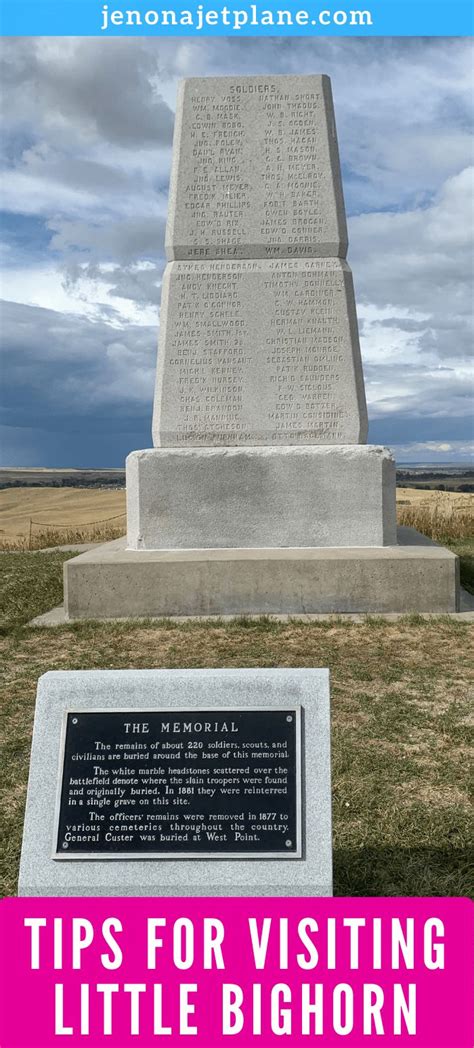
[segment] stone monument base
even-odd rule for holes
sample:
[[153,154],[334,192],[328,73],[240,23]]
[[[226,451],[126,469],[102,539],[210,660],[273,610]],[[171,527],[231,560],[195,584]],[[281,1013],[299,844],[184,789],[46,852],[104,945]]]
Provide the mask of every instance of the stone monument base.
[[459,561],[453,553],[435,545],[412,529],[401,528],[398,535],[399,545],[371,548],[203,549],[142,551],[126,549],[125,539],[107,543],[65,563],[65,612],[68,620],[133,618],[166,616],[279,615],[358,613],[375,614],[424,612],[441,614],[459,611]]
[[396,544],[396,473],[394,460],[387,448],[368,445],[302,445],[234,447],[158,448],[133,452],[127,459],[127,545],[130,550],[194,550],[224,548],[234,550],[292,547],[376,547]]

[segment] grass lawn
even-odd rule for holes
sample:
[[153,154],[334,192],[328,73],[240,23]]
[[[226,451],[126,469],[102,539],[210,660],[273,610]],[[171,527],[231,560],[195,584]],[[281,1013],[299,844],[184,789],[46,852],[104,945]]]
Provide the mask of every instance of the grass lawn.
[[22,624],[62,600],[62,564],[68,554],[2,553],[0,560],[4,591],[1,648],[4,685],[2,705],[2,791],[0,833],[5,844],[1,883],[2,893],[15,895],[37,678],[50,669],[189,667],[328,666],[331,670],[335,893],[341,895],[469,895],[472,891],[468,763],[472,733],[472,706],[473,626],[446,618],[427,620],[414,616],[391,623],[369,618],[362,625],[335,620],[318,623],[276,623],[268,620],[178,624],[167,621],[151,623],[78,624],[50,629],[31,629]]

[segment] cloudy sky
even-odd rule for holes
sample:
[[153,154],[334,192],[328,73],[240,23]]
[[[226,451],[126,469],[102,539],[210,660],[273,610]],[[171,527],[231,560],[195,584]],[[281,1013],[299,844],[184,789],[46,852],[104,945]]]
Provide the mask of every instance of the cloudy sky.
[[18,39],[3,39],[3,159],[2,400],[1,462],[5,465],[120,467],[128,451],[149,446],[165,221],[177,78],[185,76],[266,73],[328,73],[332,78],[350,236],[349,262],[353,266],[371,426],[368,440],[393,446],[399,461],[468,461],[472,434],[472,392],[469,356],[473,346],[471,297],[473,213],[472,186],[472,43],[467,39],[185,39]]

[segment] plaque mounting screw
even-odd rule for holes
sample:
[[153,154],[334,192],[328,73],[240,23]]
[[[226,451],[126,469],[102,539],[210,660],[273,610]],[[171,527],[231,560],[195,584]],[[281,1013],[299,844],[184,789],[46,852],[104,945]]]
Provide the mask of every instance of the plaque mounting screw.
[[77,724],[78,723],[78,719],[77,718],[73,718],[72,721],[73,724]]
[[290,840],[286,840],[285,845],[286,843],[286,847],[291,847],[292,845],[292,841]]
[[62,845],[63,849],[67,849],[68,847],[68,843],[66,842],[65,841]]
[[286,720],[288,723],[292,722],[293,718],[292,716],[288,715],[286,718]]

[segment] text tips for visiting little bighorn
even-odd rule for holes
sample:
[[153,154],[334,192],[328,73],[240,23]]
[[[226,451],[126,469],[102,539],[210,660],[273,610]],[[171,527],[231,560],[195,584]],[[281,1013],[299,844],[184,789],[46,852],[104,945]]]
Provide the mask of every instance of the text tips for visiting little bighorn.
[[[22,900],[23,915],[18,927],[18,953],[29,987],[48,985],[48,1030],[55,1038],[92,1036],[98,1045],[103,1037],[132,1036],[174,1038],[191,1035],[197,1045],[221,1043],[220,1039],[259,1037],[292,1037],[321,1036],[343,1036],[350,1045],[374,1036],[380,1044],[396,1035],[399,1044],[446,1045],[443,1017],[437,1039],[435,1027],[442,999],[456,973],[452,951],[463,924],[467,932],[472,915],[466,900],[273,900],[269,899],[213,900],[82,900],[81,916],[74,916],[78,900]],[[453,1024],[464,1021],[463,974],[456,983],[460,998]]]

